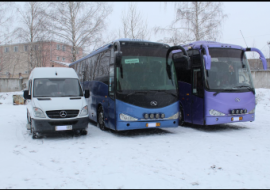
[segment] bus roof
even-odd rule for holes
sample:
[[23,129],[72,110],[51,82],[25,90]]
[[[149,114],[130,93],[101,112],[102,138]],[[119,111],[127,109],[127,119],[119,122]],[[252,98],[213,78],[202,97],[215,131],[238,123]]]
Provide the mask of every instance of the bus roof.
[[200,47],[202,44],[206,44],[209,47],[221,47],[238,49],[242,49],[244,48],[238,45],[224,43],[212,41],[195,41],[197,42],[188,43],[190,44],[185,44],[184,47],[191,47],[195,49],[200,49]]
[[107,50],[116,42],[118,41],[121,42],[148,42],[160,44],[164,44],[163,43],[153,42],[147,40],[135,39],[123,38],[119,38],[121,39],[117,39],[108,44],[105,45],[95,50],[89,54],[82,58],[70,64],[69,66],[71,66],[79,62],[83,61],[83,60],[93,56],[94,55]]
[[[187,50],[192,49],[201,49],[201,45],[204,44],[208,46],[209,48],[213,47],[220,48],[228,48],[239,49],[243,50],[243,47],[242,47],[238,45],[224,43],[212,41],[198,41],[194,42],[187,44],[181,46],[183,47]],[[176,50],[172,51],[172,53],[182,52],[180,51],[182,50]]]

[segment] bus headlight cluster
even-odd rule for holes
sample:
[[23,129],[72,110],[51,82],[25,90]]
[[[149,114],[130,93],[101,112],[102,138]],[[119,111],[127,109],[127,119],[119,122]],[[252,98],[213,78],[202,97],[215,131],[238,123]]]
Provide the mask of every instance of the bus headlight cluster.
[[247,114],[251,114],[255,113],[255,108],[252,110]]
[[177,113],[172,116],[166,119],[178,119],[179,115],[178,111]]
[[122,113],[120,115],[120,119],[124,121],[137,121],[138,119]]
[[155,113],[147,114],[148,113],[144,114],[144,119],[160,119],[158,118],[164,119],[165,118],[165,114],[162,113],[162,114],[157,113],[153,114]]
[[225,114],[221,112],[217,111],[213,109],[212,109],[209,111],[210,115],[215,116],[225,116]]
[[247,112],[247,110],[245,109],[233,109],[235,110],[231,110],[230,113],[233,114],[246,114]]

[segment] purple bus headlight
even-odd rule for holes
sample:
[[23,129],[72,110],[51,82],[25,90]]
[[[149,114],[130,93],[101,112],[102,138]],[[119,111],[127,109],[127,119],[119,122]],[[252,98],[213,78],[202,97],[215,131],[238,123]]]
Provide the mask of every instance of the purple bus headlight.
[[137,121],[138,119],[127,115],[122,113],[120,115],[120,119],[124,121]]
[[247,114],[251,114],[255,113],[255,108],[252,110]]
[[215,116],[225,116],[225,114],[221,112],[220,112],[212,109],[209,111],[210,115]]

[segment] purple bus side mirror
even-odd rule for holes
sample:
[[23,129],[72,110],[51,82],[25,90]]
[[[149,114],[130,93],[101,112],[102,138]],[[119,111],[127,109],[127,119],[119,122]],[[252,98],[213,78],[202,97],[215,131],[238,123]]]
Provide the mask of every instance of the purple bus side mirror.
[[211,68],[211,56],[209,55],[203,55],[203,57],[205,64],[206,70],[210,70]]
[[249,51],[253,51],[257,52],[260,56],[261,62],[262,60],[264,70],[267,70],[267,62],[263,54],[259,49],[255,48],[247,48],[243,50]]

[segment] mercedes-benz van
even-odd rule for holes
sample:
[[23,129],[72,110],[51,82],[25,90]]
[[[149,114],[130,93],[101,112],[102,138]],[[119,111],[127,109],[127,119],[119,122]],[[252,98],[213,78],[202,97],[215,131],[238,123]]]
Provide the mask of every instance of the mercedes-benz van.
[[44,133],[71,130],[78,134],[87,135],[88,119],[88,109],[86,99],[90,97],[89,90],[83,91],[79,81],[78,76],[74,69],[70,68],[50,67],[41,67],[39,68],[34,68],[29,76],[28,85],[28,90],[24,90],[24,98],[27,99],[27,114],[28,128],[31,132],[33,138],[38,138],[42,137]]

